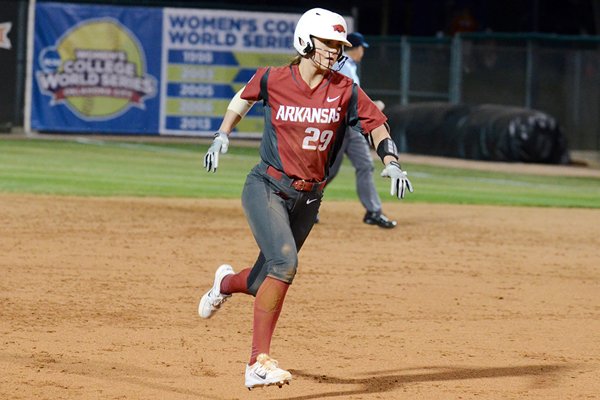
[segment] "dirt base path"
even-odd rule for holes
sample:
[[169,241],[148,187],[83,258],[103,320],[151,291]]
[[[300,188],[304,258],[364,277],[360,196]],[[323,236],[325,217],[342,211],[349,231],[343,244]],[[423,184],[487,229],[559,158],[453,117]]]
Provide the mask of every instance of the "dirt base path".
[[273,343],[273,356],[295,376],[291,386],[246,391],[242,374],[250,351],[252,298],[236,294],[211,321],[197,317],[197,301],[212,282],[215,267],[227,261],[238,270],[251,264],[258,253],[238,201],[143,199],[111,199],[0,195],[0,341],[0,399],[475,399],[593,399],[600,394],[600,210],[430,205],[385,203],[386,211],[399,219],[401,227],[391,231],[363,225],[359,202],[325,202],[318,223],[300,255],[300,269],[288,296]]

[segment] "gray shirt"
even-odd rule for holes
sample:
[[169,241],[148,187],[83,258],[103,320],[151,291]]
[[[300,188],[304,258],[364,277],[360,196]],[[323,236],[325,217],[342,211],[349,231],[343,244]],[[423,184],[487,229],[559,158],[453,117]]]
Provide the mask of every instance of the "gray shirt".
[[358,73],[358,66],[356,62],[350,57],[346,55],[348,57],[347,58],[339,72],[345,75],[353,80],[356,84],[360,86],[360,81],[357,71]]

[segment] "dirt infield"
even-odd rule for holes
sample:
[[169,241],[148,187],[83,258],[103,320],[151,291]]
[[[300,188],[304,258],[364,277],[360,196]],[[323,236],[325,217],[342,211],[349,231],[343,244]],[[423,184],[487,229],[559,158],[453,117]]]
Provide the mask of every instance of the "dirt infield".
[[600,399],[600,210],[431,205],[388,202],[384,208],[400,220],[400,227],[389,232],[362,224],[359,202],[325,202],[319,223],[300,254],[300,268],[285,305],[273,344],[273,356],[295,376],[290,387],[245,390],[242,373],[250,351],[252,298],[236,294],[212,320],[201,320],[196,313],[198,298],[211,285],[214,268],[226,261],[239,269],[252,263],[258,252],[237,201],[57,197],[0,195],[0,242],[2,279],[0,285],[0,399],[523,399]]

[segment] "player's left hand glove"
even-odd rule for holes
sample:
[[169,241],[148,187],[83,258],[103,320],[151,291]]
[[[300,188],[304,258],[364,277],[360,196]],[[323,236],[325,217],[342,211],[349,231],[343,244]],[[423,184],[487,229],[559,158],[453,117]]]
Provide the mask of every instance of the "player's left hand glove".
[[391,189],[390,193],[392,196],[396,196],[400,199],[403,199],[407,188],[409,192],[413,193],[413,188],[411,183],[407,176],[407,173],[401,169],[399,163],[392,161],[385,167],[381,174],[382,177],[389,177],[391,180]]
[[204,157],[204,166],[208,172],[216,172],[218,165],[219,157],[219,153],[225,154],[227,152],[229,144],[228,136],[225,132],[219,131],[214,134],[214,139],[205,156]]

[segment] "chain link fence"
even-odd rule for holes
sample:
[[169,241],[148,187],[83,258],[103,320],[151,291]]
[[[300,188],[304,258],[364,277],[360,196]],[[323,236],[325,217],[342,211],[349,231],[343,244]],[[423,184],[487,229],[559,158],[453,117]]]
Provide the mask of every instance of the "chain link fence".
[[361,64],[361,85],[373,99],[380,99],[389,105],[436,101],[446,101],[453,104],[494,104],[521,107],[543,111],[555,117],[563,128],[570,150],[600,151],[600,37],[569,37],[552,35],[476,34],[464,34],[452,38],[368,37],[370,46]]

